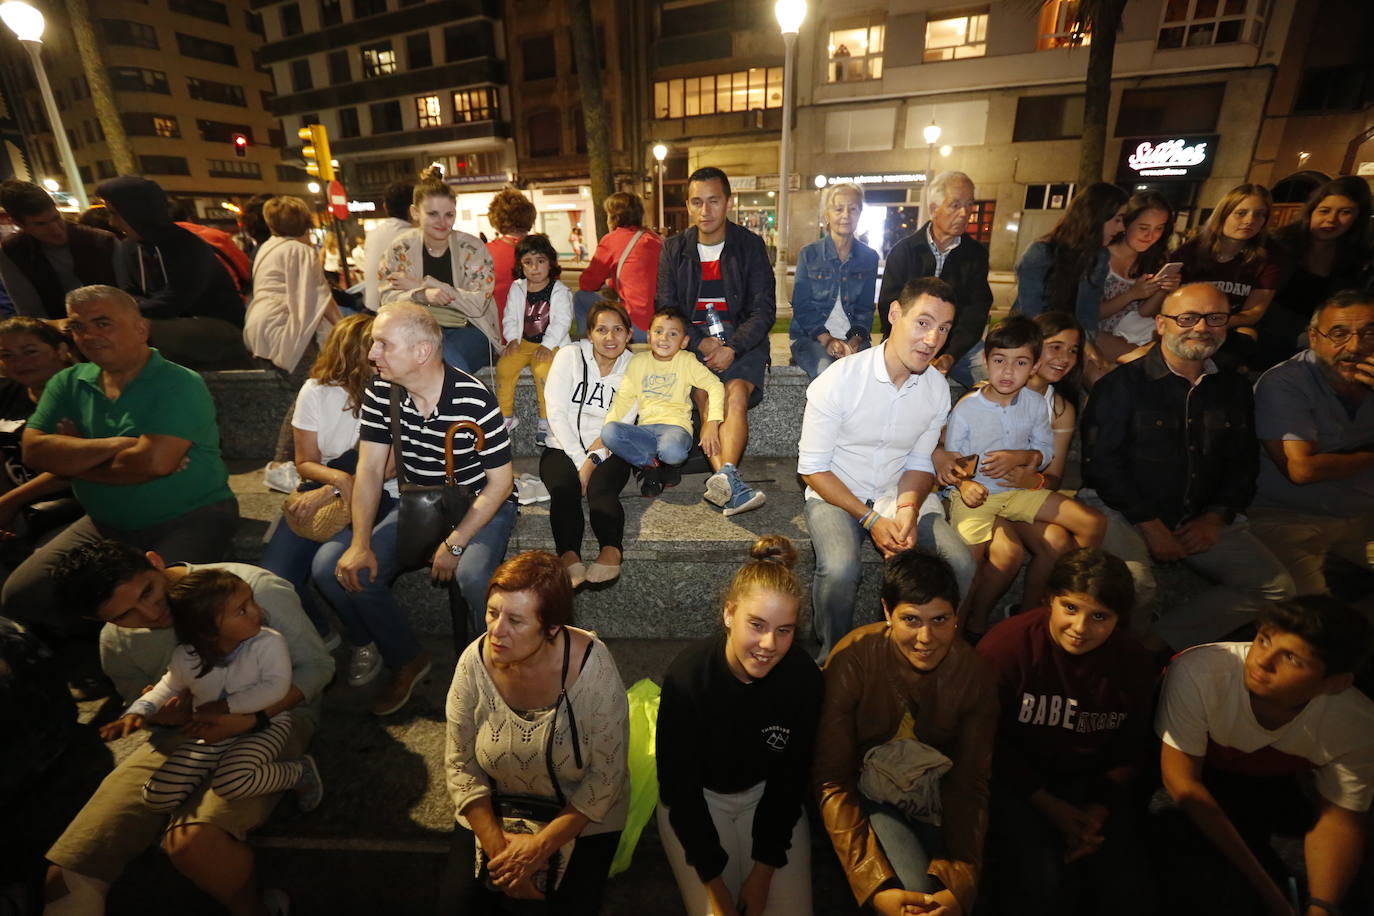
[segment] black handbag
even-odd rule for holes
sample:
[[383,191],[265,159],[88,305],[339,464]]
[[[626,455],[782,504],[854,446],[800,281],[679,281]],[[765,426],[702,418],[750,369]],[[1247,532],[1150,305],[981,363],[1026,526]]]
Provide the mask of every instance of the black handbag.
[[457,421],[450,426],[445,435],[445,476],[443,484],[415,484],[407,481],[401,453],[401,435],[399,413],[402,387],[392,382],[390,401],[390,422],[393,454],[400,498],[396,554],[399,566],[403,569],[429,566],[439,545],[463,519],[479,491],[469,484],[457,484],[454,479],[454,436],[460,432],[469,432],[474,439],[473,452],[481,452],[485,439],[482,428],[473,421]]

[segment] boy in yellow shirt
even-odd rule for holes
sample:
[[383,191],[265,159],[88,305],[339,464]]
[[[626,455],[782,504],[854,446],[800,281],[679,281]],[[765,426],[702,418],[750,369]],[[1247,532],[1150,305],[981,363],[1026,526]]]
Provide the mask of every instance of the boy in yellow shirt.
[[[602,441],[612,452],[638,470],[642,496],[651,497],[680,482],[680,468],[692,446],[692,387],[706,391],[709,404],[699,443],[708,458],[719,451],[719,426],[723,416],[723,384],[691,353],[683,351],[687,343],[686,320],[677,309],[669,307],[656,311],[649,330],[649,351],[637,353],[629,363],[602,431]],[[619,422],[638,401],[638,425]]]

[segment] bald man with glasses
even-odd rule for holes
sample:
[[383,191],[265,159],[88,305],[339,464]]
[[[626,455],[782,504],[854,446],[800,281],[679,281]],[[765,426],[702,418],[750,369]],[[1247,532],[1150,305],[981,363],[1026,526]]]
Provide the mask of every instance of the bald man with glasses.
[[[1215,584],[1202,593],[1163,612],[1153,625],[1154,634],[1174,650],[1220,639],[1252,621],[1264,602],[1293,596],[1294,582],[1284,567],[1250,530],[1245,514],[1255,494],[1260,459],[1251,389],[1244,376],[1218,368],[1211,359],[1225,340],[1229,315],[1227,298],[1209,284],[1197,283],[1182,287],[1167,298],[1155,320],[1160,340],[1137,360],[1109,372],[1094,388],[1083,417],[1083,475],[1086,487],[1077,497],[1125,524],[1111,525],[1105,548],[1126,560],[1149,602],[1154,593],[1152,563],[1183,562]],[[1149,613],[1135,615],[1139,628],[1150,624]]]

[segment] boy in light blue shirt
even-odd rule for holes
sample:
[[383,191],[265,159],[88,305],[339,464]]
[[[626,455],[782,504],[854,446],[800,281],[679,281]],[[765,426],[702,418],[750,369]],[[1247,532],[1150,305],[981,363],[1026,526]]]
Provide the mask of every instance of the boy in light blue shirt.
[[[959,612],[968,633],[980,636],[985,629],[987,615],[1013,579],[1020,563],[1003,570],[989,559],[988,548],[999,520],[1045,524],[1044,542],[1063,545],[1062,552],[1079,547],[1100,547],[1106,530],[1106,518],[1098,511],[1044,488],[1044,475],[1039,473],[1055,456],[1049,405],[1042,395],[1026,387],[1040,357],[1043,340],[1038,326],[1027,316],[1013,314],[990,330],[983,347],[989,383],[962,399],[950,413],[945,430],[945,448],[960,456],[958,494],[950,503],[951,523],[970,549],[980,568]],[[1029,489],[1009,483],[1022,466],[1030,469],[1038,483]],[[968,466],[977,459],[976,471]]]

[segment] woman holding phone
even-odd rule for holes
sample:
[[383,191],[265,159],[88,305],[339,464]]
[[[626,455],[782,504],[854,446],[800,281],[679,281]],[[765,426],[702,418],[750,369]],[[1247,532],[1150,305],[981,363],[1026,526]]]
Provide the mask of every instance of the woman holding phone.
[[1134,194],[1127,203],[1123,232],[1108,245],[1109,269],[1103,288],[1097,346],[1104,359],[1113,361],[1135,348],[1150,343],[1154,335],[1153,315],[1157,314],[1165,296],[1179,285],[1181,264],[1167,261],[1166,257],[1172,232],[1173,208],[1158,192],[1145,191]]

